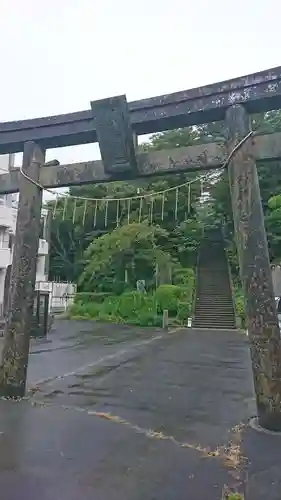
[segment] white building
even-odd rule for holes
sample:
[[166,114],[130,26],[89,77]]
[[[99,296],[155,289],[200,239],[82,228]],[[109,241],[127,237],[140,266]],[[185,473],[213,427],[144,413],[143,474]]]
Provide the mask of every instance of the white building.
[[[18,194],[10,194],[6,195],[0,195],[0,318],[3,313],[5,279],[8,268],[12,263],[14,237],[16,228]],[[48,210],[42,208],[41,217],[41,230],[38,251],[36,281],[36,289],[48,290],[51,295],[50,308],[53,302],[55,308],[58,301],[62,303],[62,297],[68,296],[65,301],[68,306],[72,301],[72,297],[76,290],[76,286],[69,283],[54,283],[48,281],[49,265],[49,217]],[[11,168],[14,168],[14,155],[0,155],[0,174],[8,173]]]

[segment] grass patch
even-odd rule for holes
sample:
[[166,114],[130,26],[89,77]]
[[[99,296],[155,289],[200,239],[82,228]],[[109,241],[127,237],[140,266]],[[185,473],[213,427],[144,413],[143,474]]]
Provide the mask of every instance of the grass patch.
[[242,495],[238,493],[228,493],[223,492],[223,495],[221,500],[244,500],[244,495]]

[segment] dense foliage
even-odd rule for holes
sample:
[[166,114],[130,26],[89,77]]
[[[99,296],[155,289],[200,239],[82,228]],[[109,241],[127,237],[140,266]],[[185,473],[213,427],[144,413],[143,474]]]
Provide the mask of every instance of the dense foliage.
[[[175,190],[165,194],[165,210],[161,208],[162,196],[154,197],[152,207],[151,198],[146,198],[141,207],[138,199],[132,199],[130,207],[130,219],[128,224],[128,201],[106,203],[106,198],[115,199],[162,191],[198,177],[198,173],[173,175],[151,179],[71,188],[70,192],[72,196],[104,199],[97,204],[93,201],[88,201],[85,213],[85,201],[69,198],[67,204],[61,198],[56,207],[56,216],[53,221],[51,248],[51,268],[50,279],[57,278],[78,283],[79,298],[73,307],[72,315],[131,322],[138,324],[158,324],[162,309],[168,308],[175,321],[181,321],[181,303],[188,301],[184,321],[191,311],[197,250],[199,245],[204,224],[210,227],[223,222],[228,245],[228,251],[237,297],[236,304],[239,315],[244,319],[243,300],[239,279],[237,258],[233,227],[231,203],[226,171],[218,174],[208,174],[208,182],[204,184],[209,196],[200,201],[200,182],[191,183],[191,205],[188,201],[188,185],[178,192],[177,215],[175,219]],[[271,261],[278,261],[281,257],[281,175],[280,162],[259,162],[258,169]],[[156,134],[148,142],[140,147],[144,150],[170,149],[213,140],[224,141],[223,123],[206,125]],[[253,127],[260,132],[273,132],[281,129],[281,112],[277,111],[253,117]],[[136,291],[138,280],[145,280],[145,293]]]
[[192,270],[187,270],[185,284],[173,285],[161,285],[153,291],[146,293],[135,291],[125,291],[119,295],[105,294],[102,299],[81,293],[78,293],[74,304],[70,309],[69,313],[72,318],[81,319],[94,319],[100,321],[110,321],[118,323],[128,323],[141,326],[161,326],[163,314],[164,309],[168,311],[170,324],[177,325],[182,324],[186,324],[191,314],[191,310],[194,285],[194,274]]

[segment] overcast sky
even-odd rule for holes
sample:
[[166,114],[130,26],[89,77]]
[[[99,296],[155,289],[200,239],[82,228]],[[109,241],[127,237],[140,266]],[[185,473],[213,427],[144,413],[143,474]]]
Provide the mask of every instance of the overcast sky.
[[[0,120],[4,121],[71,112],[89,108],[91,100],[126,93],[128,101],[190,88],[281,65],[280,38],[280,25],[281,3],[277,0],[171,0],[52,0],[0,0],[0,35],[1,67]],[[55,157],[64,163],[96,159],[99,155],[98,148],[93,145],[62,149],[48,152],[48,159]]]

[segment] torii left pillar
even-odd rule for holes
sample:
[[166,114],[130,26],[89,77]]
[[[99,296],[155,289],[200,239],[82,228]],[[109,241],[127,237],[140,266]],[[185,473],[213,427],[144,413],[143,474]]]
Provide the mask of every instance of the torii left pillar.
[[29,351],[31,318],[33,312],[34,294],[36,275],[36,267],[39,241],[42,200],[42,190],[35,183],[39,181],[40,166],[45,163],[45,152],[37,143],[29,142],[24,145],[22,170],[34,183],[21,174],[20,181],[19,202],[12,264],[10,292],[8,302],[8,312],[4,332],[4,345],[0,370],[0,396],[15,398],[23,397],[25,393]]

